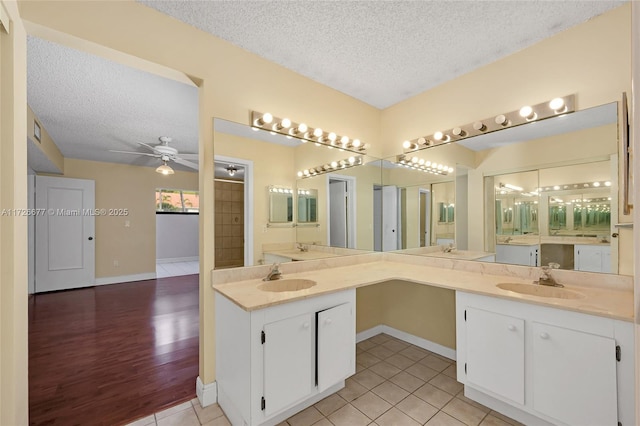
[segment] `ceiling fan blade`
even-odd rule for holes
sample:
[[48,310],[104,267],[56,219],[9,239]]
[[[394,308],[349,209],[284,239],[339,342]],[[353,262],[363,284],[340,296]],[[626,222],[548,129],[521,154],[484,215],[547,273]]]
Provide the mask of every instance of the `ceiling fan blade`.
[[179,164],[189,167],[193,169],[198,170],[199,168],[198,164],[185,160],[181,158],[173,156],[172,160]]
[[199,158],[199,154],[195,153],[186,153],[180,152],[179,154],[180,158],[186,159],[189,160],[198,160]]
[[141,142],[137,142],[138,144],[143,146],[149,149],[155,153],[158,153],[158,151],[152,146],[148,144]]
[[161,155],[148,153],[135,152],[127,151],[113,150],[109,150],[109,152],[118,153],[132,154],[139,155],[149,156],[158,158]]

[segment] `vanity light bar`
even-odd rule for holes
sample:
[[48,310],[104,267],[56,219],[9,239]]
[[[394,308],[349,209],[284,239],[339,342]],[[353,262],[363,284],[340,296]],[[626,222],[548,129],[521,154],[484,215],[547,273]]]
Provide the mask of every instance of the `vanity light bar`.
[[415,156],[411,157],[401,154],[396,157],[396,164],[409,168],[421,171],[428,173],[440,175],[447,175],[455,170],[451,167],[443,164],[433,163],[430,161],[426,161],[423,159]]
[[307,178],[323,174],[356,166],[363,164],[363,156],[351,156],[346,159],[337,161],[333,161],[329,163],[300,171],[297,172],[298,178]]
[[272,193],[292,194],[293,194],[293,190],[289,188],[274,186],[269,186],[269,192]]
[[358,153],[364,153],[371,145],[363,143],[358,139],[351,139],[346,136],[340,136],[333,132],[326,132],[320,128],[312,128],[304,123],[296,123],[287,118],[278,118],[269,113],[264,113],[253,111],[251,113],[251,126],[255,129],[259,129],[299,139],[305,142],[309,141],[314,143],[319,146],[325,146],[331,149],[333,148],[349,150]]
[[566,190],[573,190],[589,188],[588,189],[606,188],[612,185],[610,181],[596,181],[594,182],[587,182],[568,184],[547,186],[538,188],[538,192],[544,192]]
[[555,98],[550,101],[530,106],[524,106],[518,110],[479,121],[444,131],[438,131],[431,135],[409,140],[403,141],[403,152],[408,153],[447,143],[453,142],[504,129],[565,114],[575,112],[575,95],[568,95],[563,97]]

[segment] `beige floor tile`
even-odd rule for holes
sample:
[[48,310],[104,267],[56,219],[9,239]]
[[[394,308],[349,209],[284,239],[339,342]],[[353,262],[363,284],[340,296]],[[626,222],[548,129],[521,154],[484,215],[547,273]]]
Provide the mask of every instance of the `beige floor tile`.
[[463,389],[463,385],[450,377],[443,374],[439,374],[428,382],[450,394],[455,395],[459,393]]
[[369,352],[365,352],[358,355],[356,357],[356,363],[360,364],[368,368],[380,362],[382,360]]
[[416,362],[400,354],[395,354],[390,357],[385,359],[386,362],[399,368],[403,370],[412,365]]
[[480,426],[511,426],[511,424],[496,417],[490,414],[483,419],[483,420],[480,424]]
[[453,397],[453,396],[443,391],[428,383],[427,383],[413,393],[413,394],[428,403],[440,409],[446,405]]
[[370,367],[370,370],[383,377],[388,379],[396,375],[402,371],[400,369],[384,361],[376,364]]
[[336,393],[331,395],[327,397],[315,404],[316,409],[325,416],[327,416],[331,414],[340,408],[346,405],[347,401],[346,401]]
[[390,350],[395,353],[395,352],[399,352],[409,347],[409,344],[399,340],[394,339],[386,342],[382,344],[382,346]]
[[442,359],[433,355],[429,355],[418,362],[421,364],[429,367],[436,371],[441,372],[451,365],[451,362],[445,361]]
[[339,391],[338,390],[338,395],[344,399],[345,401],[349,402],[353,400],[362,395],[368,391],[368,389],[361,385],[352,378],[348,378],[345,382],[345,387]]
[[167,417],[179,412],[189,409],[193,411],[192,405],[190,401],[185,401],[187,402],[182,403],[161,411],[155,414],[156,420],[163,419],[161,418]]
[[393,406],[372,392],[368,392],[350,403],[369,418],[369,419],[374,420],[392,407]]
[[457,368],[455,364],[452,364],[443,371],[442,373],[454,379],[457,379]]
[[192,409],[191,404],[189,401],[189,408],[169,415],[161,418],[157,419],[157,426],[200,426],[200,423],[193,408]]
[[406,414],[394,407],[385,413],[377,419],[376,418],[376,423],[381,426],[419,426],[420,424]]
[[382,333],[375,336],[374,336],[369,339],[370,341],[376,344],[382,344],[392,339],[392,337],[384,333]]
[[368,425],[371,421],[369,418],[350,404],[348,404],[343,407],[328,417],[329,421],[336,426],[363,426]]
[[426,383],[422,380],[410,374],[405,371],[402,371],[388,380],[399,386],[405,390],[409,392],[413,392]]
[[223,411],[217,403],[206,407],[202,408],[197,398],[194,403],[192,400],[192,405],[201,424],[204,424],[219,417],[224,415]]
[[385,381],[371,390],[371,391],[393,405],[397,404],[399,402],[408,396],[409,392],[401,388],[395,384],[389,381]]
[[126,425],[124,426],[142,426],[155,425],[156,423],[155,416],[153,415],[149,415],[151,416],[144,417]]
[[202,425],[203,426],[231,426],[231,424],[227,418],[225,417],[227,416],[222,416],[217,418],[216,418]]
[[357,346],[356,347],[356,355],[361,354],[359,353],[365,352],[364,350]]
[[419,363],[415,363],[417,364],[412,365],[405,370],[408,373],[426,382],[428,382],[439,374],[439,372]]
[[323,418],[323,419],[313,425],[314,426],[333,426],[331,422],[326,418]]
[[492,410],[491,412],[490,410],[490,415],[491,415],[514,426],[524,426],[523,424],[500,413],[496,411]]
[[409,396],[397,404],[396,407],[403,412],[408,415],[421,424],[425,423],[438,412],[437,408],[427,403],[414,395],[409,395]]
[[354,380],[366,388],[371,389],[377,386],[385,381],[385,379],[372,371],[368,369],[363,371],[352,376]]
[[456,396],[456,398],[458,398],[463,401],[481,410],[486,413],[490,413],[491,409],[475,401],[464,396],[464,390],[463,388]]
[[441,410],[469,426],[478,426],[487,414],[487,413],[465,402],[458,398],[454,398]]
[[465,426],[465,424],[456,419],[441,411],[440,411],[425,424],[425,426]]
[[383,359],[387,358],[395,353],[396,352],[392,351],[381,345],[379,345],[367,351],[369,353],[381,359]]
[[291,417],[287,419],[287,423],[288,423],[292,426],[310,426],[324,418],[321,412],[313,406],[311,406],[298,413]]
[[421,348],[412,345],[407,348],[399,352],[399,353],[416,362],[422,359],[428,355],[427,351]]
[[356,347],[364,351],[366,351],[373,348],[377,346],[377,344],[373,342],[369,339],[370,340],[365,340],[360,342],[356,344]]
[[356,363],[356,373],[360,372],[367,369],[366,367],[360,364]]

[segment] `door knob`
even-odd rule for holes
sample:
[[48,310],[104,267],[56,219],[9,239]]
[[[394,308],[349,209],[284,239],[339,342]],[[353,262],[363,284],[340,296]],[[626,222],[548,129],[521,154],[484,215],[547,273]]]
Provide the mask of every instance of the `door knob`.
[[511,325],[507,325],[509,326],[507,327],[509,331],[515,331],[516,329],[516,327],[514,325],[510,324]]
[[549,339],[549,337],[548,333],[544,332],[543,331],[540,335],[540,338],[545,340]]
[[305,322],[304,324],[303,322],[303,328],[307,329],[307,327],[308,329],[310,325],[309,322]]
[[333,321],[329,318],[328,317],[325,321],[326,326],[327,325],[330,325],[332,322]]
[[93,237],[89,236],[91,237],[88,237],[89,242],[90,241],[93,240]]

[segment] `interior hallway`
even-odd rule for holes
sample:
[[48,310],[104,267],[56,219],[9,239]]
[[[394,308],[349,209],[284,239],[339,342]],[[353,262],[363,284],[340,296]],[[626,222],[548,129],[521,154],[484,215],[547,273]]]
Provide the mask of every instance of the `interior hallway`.
[[198,374],[198,345],[199,323],[198,298],[198,274],[34,295],[29,302],[29,416],[31,425],[53,424],[68,425],[109,425],[124,424],[194,398],[196,378]]

